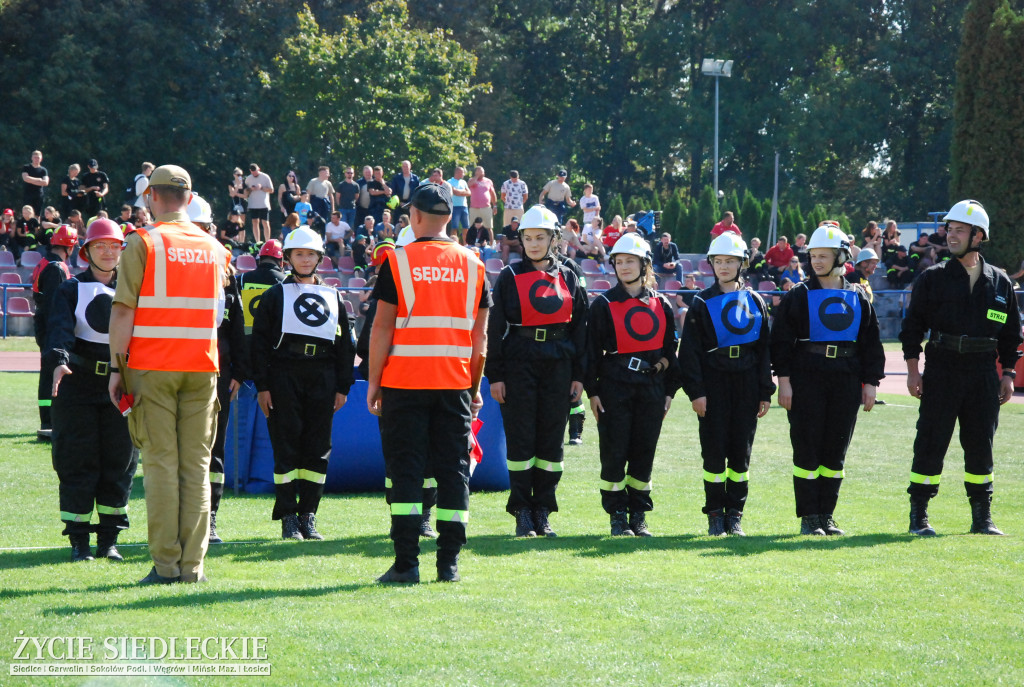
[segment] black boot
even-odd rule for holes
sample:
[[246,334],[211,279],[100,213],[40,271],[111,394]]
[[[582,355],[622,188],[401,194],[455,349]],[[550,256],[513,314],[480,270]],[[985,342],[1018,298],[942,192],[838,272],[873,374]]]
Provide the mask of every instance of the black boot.
[[438,538],[438,533],[431,527],[430,518],[431,508],[425,508],[421,519],[419,531],[419,536],[423,538],[436,539]]
[[825,532],[820,525],[818,515],[809,515],[801,517],[801,524],[800,535],[825,536]]
[[216,532],[216,511],[211,511],[210,520],[209,543],[213,544],[222,543],[223,541]]
[[420,580],[419,577],[419,570],[418,566],[403,572],[398,572],[393,564],[383,575],[377,578],[377,582],[383,584],[418,584]]
[[610,527],[612,536],[634,536],[634,532],[629,525],[627,513],[624,511],[618,511],[610,515]]
[[72,562],[89,561],[94,560],[91,552],[89,540],[90,536],[87,532],[80,534],[70,534],[69,538],[71,546],[71,558]]
[[653,533],[648,528],[645,518],[645,513],[641,511],[642,512],[631,512],[629,519],[629,527],[637,537],[652,537]]
[[741,527],[742,512],[735,509],[729,509],[725,517],[725,528],[727,534],[744,537],[745,533]]
[[585,417],[585,413],[571,413],[569,417],[569,445],[583,445],[582,436]]
[[452,556],[448,554],[439,553],[437,560],[437,582],[460,582],[461,578],[458,572],[458,555]]
[[725,536],[726,532],[725,525],[724,509],[712,510],[707,514],[708,520],[708,535],[714,537]]
[[839,528],[831,514],[826,514],[819,516],[819,525],[826,535],[831,536],[841,536],[845,534],[845,532]]
[[972,514],[972,525],[969,533],[992,535],[1005,535],[994,524],[991,517],[991,494],[984,494],[969,497]]
[[298,516],[298,524],[301,537],[308,540],[322,540],[325,538],[316,530],[315,523],[315,515],[312,513],[305,513]]
[[116,548],[117,539],[119,532],[116,530],[102,530],[98,532],[97,539],[96,558],[106,558],[118,562],[123,561],[123,557]]
[[303,536],[300,530],[298,518],[296,514],[289,514],[282,517],[281,521],[282,527],[282,538],[285,539],[303,540]]
[[912,495],[910,498],[910,516],[909,533],[921,536],[935,536],[936,532],[930,525],[927,510],[929,499],[928,495]]
[[550,511],[546,508],[541,507],[533,511],[533,521],[536,534],[548,537],[556,537],[557,535],[551,527],[548,519]]
[[516,514],[516,537],[533,537],[537,536],[532,514],[529,508],[520,508]]

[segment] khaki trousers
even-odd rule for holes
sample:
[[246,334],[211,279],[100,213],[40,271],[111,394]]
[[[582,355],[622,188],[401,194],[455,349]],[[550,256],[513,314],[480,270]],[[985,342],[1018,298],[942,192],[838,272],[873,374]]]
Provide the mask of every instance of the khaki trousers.
[[508,226],[511,222],[512,218],[515,217],[521,219],[524,213],[524,208],[510,209],[507,208],[503,210],[503,222],[502,226]]
[[203,561],[208,545],[211,500],[209,482],[209,470],[216,416],[219,406],[216,396],[216,373],[130,370],[127,383],[138,401],[128,417],[133,443],[141,450],[144,472],[144,485],[148,519],[148,539],[151,556],[158,574],[165,577],[181,577],[182,582],[194,582],[203,576]]

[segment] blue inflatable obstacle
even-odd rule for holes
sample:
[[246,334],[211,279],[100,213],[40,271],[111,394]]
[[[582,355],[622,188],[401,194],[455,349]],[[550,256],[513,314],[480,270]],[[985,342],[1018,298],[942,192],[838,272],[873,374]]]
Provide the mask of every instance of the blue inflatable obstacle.
[[[326,492],[359,491],[383,491],[385,475],[377,418],[369,413],[366,404],[367,382],[357,380],[351,389],[346,405],[334,415],[332,431],[332,448],[325,487]],[[225,489],[234,489],[236,482],[236,463],[238,488],[248,493],[273,493],[273,454],[266,421],[257,403],[255,388],[251,382],[242,386],[232,406],[226,431],[225,452]],[[485,401],[479,416],[484,423],[477,436],[483,451],[483,460],[475,468],[469,485],[475,490],[508,490],[509,480],[506,464],[506,445],[499,405],[490,398],[488,381],[483,379],[481,392]]]

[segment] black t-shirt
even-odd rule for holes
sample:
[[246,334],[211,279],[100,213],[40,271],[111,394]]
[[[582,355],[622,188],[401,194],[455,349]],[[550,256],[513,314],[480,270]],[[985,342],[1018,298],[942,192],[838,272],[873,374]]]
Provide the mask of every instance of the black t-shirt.
[[478,245],[492,241],[490,231],[486,226],[481,226],[478,232],[476,225],[472,225],[467,231],[466,238],[466,245]]
[[353,181],[344,180],[338,183],[336,190],[338,194],[338,204],[337,209],[350,209],[355,208],[359,193],[359,184]]
[[934,233],[928,236],[928,243],[940,247],[947,247],[947,240],[945,235],[939,235],[938,233]]
[[[23,195],[26,200],[32,200],[37,198],[41,199],[44,195],[44,187],[38,186],[23,182]],[[48,172],[45,167],[41,166],[37,167],[33,167],[30,163],[22,167],[22,172],[27,174],[31,177],[41,179],[48,176]]]
[[[390,266],[390,261],[386,260],[378,269],[378,277],[373,291],[371,297],[393,305],[398,305],[398,294],[393,275]],[[478,308],[490,308],[492,305],[491,294],[485,283]],[[417,239],[417,241],[438,240],[444,240],[455,241],[452,239]]]
[[[366,184],[368,191],[381,191],[386,190],[383,181],[371,180]],[[386,195],[370,195],[370,205],[384,204],[388,201]]]
[[519,237],[518,228],[513,229],[511,224],[507,225],[503,228],[503,234],[505,239],[518,241]]
[[109,178],[105,172],[98,171],[87,173],[81,177],[81,183],[82,187],[99,187],[100,190],[109,185]]
[[66,189],[66,197],[71,198],[75,197],[77,191],[81,185],[81,177],[76,177],[73,179],[66,175],[61,181],[61,183]]

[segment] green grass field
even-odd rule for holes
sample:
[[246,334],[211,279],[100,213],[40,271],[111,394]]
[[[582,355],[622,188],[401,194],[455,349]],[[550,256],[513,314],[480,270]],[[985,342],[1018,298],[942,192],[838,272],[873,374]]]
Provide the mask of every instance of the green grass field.
[[[372,583],[391,563],[388,521],[382,495],[332,495],[324,499],[318,520],[325,542],[281,542],[268,497],[225,496],[219,516],[224,539],[257,543],[214,545],[207,560],[208,585],[139,588],[134,585],[151,567],[145,546],[125,546],[126,563],[70,563],[58,516],[57,485],[46,445],[35,443],[34,374],[0,374],[2,489],[0,547],[59,547],[0,553],[0,685],[83,684],[87,679],[9,676],[15,636],[157,637],[265,636],[272,674],[236,684],[611,685],[1010,685],[1024,682],[1024,574],[1023,406],[1005,405],[996,442],[995,522],[1011,537],[966,536],[970,514],[961,484],[962,454],[957,446],[948,455],[945,485],[930,512],[941,537],[922,540],[906,534],[908,502],[905,494],[917,408],[911,398],[885,395],[888,404],[860,417],[836,517],[849,536],[825,539],[799,537],[793,502],[788,423],[777,405],[761,423],[751,469],[751,491],[744,522],[748,538],[707,538],[695,418],[681,394],[664,427],[654,473],[656,510],[648,517],[656,539],[611,539],[599,504],[596,433],[589,417],[583,447],[566,449],[566,468],[560,490],[561,512],[552,517],[557,540],[514,540],[503,493],[477,493],[471,498],[470,540],[461,560],[462,584],[387,588]],[[144,543],[147,522],[138,479],[123,543]],[[113,677],[108,684],[211,685],[217,677],[175,677],[136,683]],[[432,580],[434,544],[425,543],[421,571]]]

